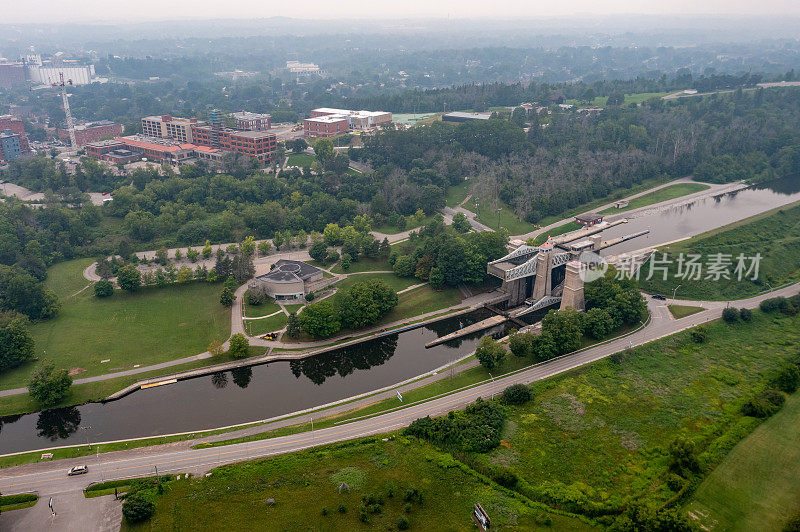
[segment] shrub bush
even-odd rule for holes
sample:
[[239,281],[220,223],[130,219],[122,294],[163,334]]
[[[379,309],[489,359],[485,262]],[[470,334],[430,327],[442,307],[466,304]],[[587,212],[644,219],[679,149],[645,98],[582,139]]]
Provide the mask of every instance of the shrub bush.
[[782,532],[800,532],[800,512],[797,512],[787,521],[782,530]]
[[503,467],[496,467],[491,472],[490,477],[498,484],[509,489],[514,489],[518,482],[518,476],[512,471]]
[[515,384],[506,388],[502,393],[502,398],[503,402],[513,405],[519,405],[527,403],[532,399],[533,395],[529,387],[523,384]]
[[428,416],[416,420],[404,430],[404,434],[428,440],[434,443],[450,446],[466,452],[487,452],[498,446],[500,442],[500,437],[505,419],[505,413],[502,407],[493,403],[484,401],[479,398],[476,402],[468,406],[464,411],[452,412],[444,417],[432,418]]
[[397,526],[398,530],[408,530],[410,526],[409,521],[407,517],[403,515],[399,515],[397,519]]
[[132,524],[144,522],[152,517],[155,512],[155,505],[138,494],[134,494],[126,497],[122,505],[122,513],[127,522]]
[[703,327],[698,327],[690,332],[690,336],[691,340],[695,343],[700,344],[705,342],[707,338],[707,330]]
[[114,288],[112,282],[106,279],[103,279],[95,283],[94,288],[94,295],[99,298],[109,297],[113,294]]
[[768,299],[762,301],[759,306],[760,310],[764,312],[772,312],[785,309],[788,305],[788,302],[785,297],[776,297]]
[[746,308],[740,308],[739,313],[740,319],[744,322],[748,322],[752,321],[753,315],[751,310]]
[[800,386],[800,370],[795,364],[788,364],[783,367],[773,379],[772,384],[775,388],[789,394],[794,393]]
[[766,418],[775,414],[783,405],[785,401],[785,397],[778,391],[773,389],[769,389],[762,392],[748,401],[743,405],[741,410],[744,415],[759,418]]
[[345,514],[347,511],[346,505],[340,504],[337,509],[338,513],[343,514]]
[[722,319],[727,323],[734,323],[739,321],[740,315],[739,311],[735,308],[731,307],[726,307],[722,313]]

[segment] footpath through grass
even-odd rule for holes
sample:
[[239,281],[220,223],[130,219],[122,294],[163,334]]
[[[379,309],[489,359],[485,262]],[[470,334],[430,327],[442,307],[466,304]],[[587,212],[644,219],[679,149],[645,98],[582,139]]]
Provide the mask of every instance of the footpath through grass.
[[[773,210],[704,234],[660,248],[654,256],[642,269],[641,289],[651,293],[671,294],[679,284],[678,298],[701,300],[731,300],[749,297],[774,287],[800,281],[800,205],[791,206]],[[678,277],[678,258],[682,253],[686,258],[690,254],[700,254],[703,268],[700,279]],[[716,254],[723,254],[729,263],[729,279],[708,277],[706,265]],[[651,280],[646,280],[652,261],[658,260],[661,268],[664,252],[672,262],[668,264],[666,279],[658,269]],[[745,275],[757,253],[761,256],[757,280],[751,280],[753,273]],[[736,272],[737,258],[741,253],[745,258],[741,281]]]
[[[552,530],[581,531],[593,528],[577,519],[548,512],[540,506],[525,500],[461,465],[449,454],[441,452],[430,446],[389,435],[385,442],[383,437],[368,438],[275,457],[269,459],[221,467],[212,471],[210,477],[170,482],[163,495],[157,499],[157,509],[152,521],[140,527],[123,526],[122,530],[155,530],[170,529],[203,530],[397,530],[400,520],[407,520],[411,530],[471,531],[475,529],[470,516],[475,502],[480,503],[492,518],[493,529]],[[366,500],[364,518],[360,510]],[[350,488],[338,490],[343,482]],[[266,503],[266,499],[274,499],[274,505]]]
[[76,286],[85,286],[82,273],[87,261],[78,260],[58,264],[50,269],[47,286],[58,290],[62,307],[56,318],[34,324],[30,328],[40,360],[31,362],[0,375],[0,390],[25,386],[33,370],[45,359],[52,361],[57,367],[74,369],[75,378],[104,374],[138,365],[144,366],[193,355],[204,352],[213,338],[223,341],[230,335],[230,310],[219,303],[220,284],[193,283],[157,288],[144,288],[134,294],[116,290],[110,298],[97,299],[90,288],[72,297],[64,297],[64,292],[73,293]]
[[680,183],[671,185],[638,197],[631,200],[627,206],[620,208],[612,207],[599,212],[602,214],[614,214],[639,208],[670,200],[709,189],[710,185],[699,183]]
[[797,429],[800,424],[800,393],[794,393],[788,399],[783,409],[759,427],[735,447],[725,459],[700,486],[686,510],[698,517],[701,525],[714,530],[743,531],[762,530],[781,530],[790,517],[800,509],[800,448]]

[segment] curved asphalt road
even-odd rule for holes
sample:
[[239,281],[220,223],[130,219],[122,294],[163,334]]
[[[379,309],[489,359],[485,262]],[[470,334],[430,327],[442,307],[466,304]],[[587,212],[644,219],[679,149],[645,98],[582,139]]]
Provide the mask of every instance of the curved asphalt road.
[[[325,444],[387,432],[406,426],[419,417],[442,414],[466,406],[478,397],[489,398],[514,383],[530,383],[582,366],[633,346],[637,346],[720,317],[727,302],[695,302],[707,308],[702,312],[677,320],[672,317],[666,306],[668,302],[660,302],[650,299],[648,304],[652,319],[647,326],[627,336],[540,364],[523,371],[443,397],[393,412],[339,426],[306,433],[226,446],[196,450],[170,445],[110,453],[101,456],[39,463],[3,469],[0,473],[0,490],[4,495],[37,491],[42,499],[33,509],[12,512],[20,516],[29,511],[31,520],[25,520],[24,526],[44,526],[51,517],[47,505],[47,497],[54,496],[54,507],[68,500],[70,508],[92,505],[98,499],[84,499],[79,492],[92,482],[151,475],[157,470],[159,474],[184,472],[202,474],[222,464],[291,452]],[[731,302],[732,306],[756,308],[761,300],[779,295],[788,296],[796,294],[800,288],[800,283],[745,300]],[[95,521],[87,528],[88,523],[82,521],[78,527],[74,520],[70,522],[63,521],[56,528],[61,530],[80,529],[106,529]],[[90,474],[77,477],[65,476],[69,466],[89,463]],[[12,517],[0,516],[0,529]],[[93,512],[71,512],[78,519]]]

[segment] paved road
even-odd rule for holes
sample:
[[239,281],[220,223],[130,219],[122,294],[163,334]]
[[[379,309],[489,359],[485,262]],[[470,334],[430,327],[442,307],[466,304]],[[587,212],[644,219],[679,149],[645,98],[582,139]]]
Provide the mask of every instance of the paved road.
[[[91,458],[74,459],[40,463],[4,469],[0,473],[0,492],[7,494],[37,491],[43,500],[52,495],[57,504],[68,498],[75,504],[84,501],[71,495],[86,487],[90,482],[155,474],[156,468],[159,474],[185,472],[200,474],[222,464],[285,453],[334,442],[387,432],[407,425],[413,420],[426,415],[435,415],[463,407],[479,397],[489,398],[515,383],[529,383],[553,376],[595,361],[633,346],[637,346],[720,317],[726,302],[703,302],[709,307],[700,313],[680,319],[673,319],[666,306],[667,302],[648,301],[652,318],[647,326],[632,334],[588,349],[534,366],[520,373],[500,378],[454,394],[390,413],[336,427],[327,428],[307,433],[214,448],[191,450],[180,444],[175,444],[104,454],[96,460]],[[762,299],[779,295],[788,296],[797,293],[800,287],[799,283],[756,297],[732,302],[733,306],[755,308]],[[79,477],[66,477],[66,469],[81,463],[89,463],[90,473]],[[27,523],[26,529],[47,529],[47,513],[38,511],[39,521]],[[21,514],[0,515],[0,528],[15,519],[23,519]]]

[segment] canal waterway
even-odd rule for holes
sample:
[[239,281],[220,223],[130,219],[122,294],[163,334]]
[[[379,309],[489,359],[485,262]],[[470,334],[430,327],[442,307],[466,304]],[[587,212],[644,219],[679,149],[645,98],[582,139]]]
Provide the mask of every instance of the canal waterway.
[[[484,331],[428,349],[423,348],[426,343],[444,335],[488,316],[488,311],[482,310],[455,318],[448,318],[429,325],[298,361],[271,363],[182,381],[169,385],[136,392],[119,400],[103,404],[92,404],[0,419],[0,454],[56,446],[194,431],[260,420],[324,404],[398,383],[437,368],[470,352]],[[615,254],[661,244],[697,234],[800,200],[800,176],[778,180],[721,196],[701,198],[682,205],[634,213],[627,223],[604,232],[604,240],[648,229],[650,234],[610,248],[606,253]],[[502,326],[490,331],[500,335],[504,330]]]
[[[429,349],[424,348],[425,343],[492,315],[488,310],[482,309],[466,315],[444,319],[428,325],[301,360],[269,363],[185,380],[169,385],[138,391],[115,401],[85,405],[4,418],[0,422],[0,453],[6,453],[57,446],[195,431],[261,420],[343,399],[404,381],[437,368],[471,352],[483,332],[472,334]],[[501,325],[488,332],[501,335],[506,329]]]
[[[708,196],[683,204],[679,203],[672,207],[650,209],[629,215],[629,223],[619,225],[603,232],[603,239],[607,240],[649,229],[649,234],[611,247],[603,254],[612,255],[658,245],[705,232],[796,201],[800,200],[800,176],[789,177],[718,196]],[[623,212],[619,217],[627,216]],[[616,215],[608,219],[616,219]]]

